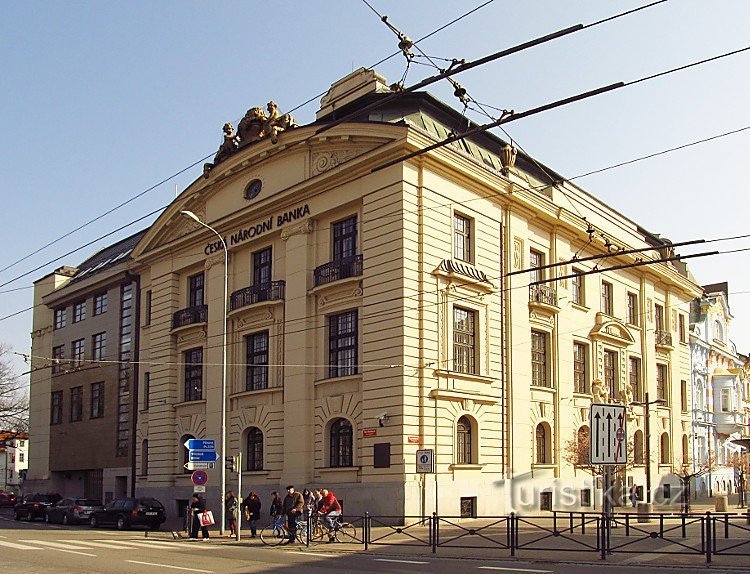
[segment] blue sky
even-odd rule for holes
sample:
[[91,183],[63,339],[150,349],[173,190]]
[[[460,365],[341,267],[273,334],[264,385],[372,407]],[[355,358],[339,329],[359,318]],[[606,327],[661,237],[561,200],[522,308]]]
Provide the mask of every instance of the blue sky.
[[[214,151],[220,143],[222,123],[239,119],[247,109],[274,99],[283,113],[326,90],[331,83],[360,66],[369,66],[396,50],[397,39],[360,0],[248,2],[147,1],[8,3],[3,8],[0,128],[3,212],[0,269]],[[456,77],[477,101],[500,108],[523,110],[617,81],[628,81],[750,45],[750,3],[745,0],[673,0],[649,9],[491,63]],[[750,52],[724,59],[509,124],[508,132],[524,149],[567,178],[749,125]],[[738,235],[748,232],[745,170],[750,130],[576,181],[582,187],[649,230],[677,241]],[[584,0],[495,1],[419,45],[429,56],[470,60],[571,25],[591,23],[647,2]],[[94,224],[1,273],[1,284],[166,204],[201,172],[198,166]],[[691,261],[690,266],[700,283],[729,281],[734,319],[730,333],[741,352],[750,353],[750,251]],[[372,6],[415,40],[484,2],[371,0]],[[0,317],[32,305],[31,281],[62,264],[75,265],[108,243],[138,230],[135,226],[0,288]],[[0,341],[28,353],[31,312],[0,322]],[[401,57],[380,64],[377,70],[396,82],[405,70]],[[428,88],[440,99],[459,107],[446,82]],[[317,99],[293,113],[301,124],[313,120]],[[433,73],[429,67],[412,64],[407,85]],[[750,247],[750,239],[712,245],[722,250]]]

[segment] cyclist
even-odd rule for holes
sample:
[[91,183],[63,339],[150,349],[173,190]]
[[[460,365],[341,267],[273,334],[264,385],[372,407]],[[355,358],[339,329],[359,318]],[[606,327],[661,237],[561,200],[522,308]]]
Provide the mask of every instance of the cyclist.
[[333,493],[327,489],[324,488],[320,490],[322,496],[319,507],[319,512],[323,518],[324,522],[328,528],[328,543],[333,542],[335,539],[336,524],[335,523],[340,516],[342,511],[340,503]]

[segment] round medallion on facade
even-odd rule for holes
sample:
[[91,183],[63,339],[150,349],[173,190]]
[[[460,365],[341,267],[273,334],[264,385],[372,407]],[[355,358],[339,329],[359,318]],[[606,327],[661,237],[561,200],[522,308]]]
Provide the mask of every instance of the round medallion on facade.
[[246,186],[244,193],[244,199],[251,200],[258,196],[262,188],[262,181],[259,179],[254,179]]

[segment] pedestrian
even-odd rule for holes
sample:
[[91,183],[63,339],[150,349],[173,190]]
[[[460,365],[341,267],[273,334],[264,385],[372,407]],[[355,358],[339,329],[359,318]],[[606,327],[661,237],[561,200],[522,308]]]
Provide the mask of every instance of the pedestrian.
[[308,517],[312,516],[317,509],[317,503],[312,493],[309,489],[305,488],[302,493],[303,498],[304,502],[304,511],[306,516]]
[[637,507],[638,499],[638,490],[637,485],[633,484],[630,489],[630,499],[631,503],[634,508]]
[[278,492],[274,491],[271,493],[272,497],[270,511],[270,515],[273,519],[274,525],[274,532],[278,532],[281,528],[283,521],[283,504]]
[[283,502],[283,512],[287,519],[287,526],[289,533],[287,544],[293,544],[296,538],[297,522],[300,515],[302,515],[304,508],[304,500],[301,494],[295,491],[295,488],[292,484],[287,487],[287,494]]
[[246,500],[243,502],[245,518],[248,521],[251,533],[251,538],[255,538],[257,535],[257,522],[260,518],[260,513],[262,504],[257,492],[251,491]]
[[201,516],[206,510],[206,504],[205,502],[198,493],[193,493],[192,500],[190,508],[193,516],[192,521],[192,525],[189,540],[197,540],[198,536],[198,530],[200,527],[203,541],[209,541],[209,534],[207,526],[203,526],[201,523]]
[[238,503],[233,491],[227,491],[225,498],[225,517],[226,521],[229,525],[230,531],[229,537],[236,537],[237,529],[237,515]]

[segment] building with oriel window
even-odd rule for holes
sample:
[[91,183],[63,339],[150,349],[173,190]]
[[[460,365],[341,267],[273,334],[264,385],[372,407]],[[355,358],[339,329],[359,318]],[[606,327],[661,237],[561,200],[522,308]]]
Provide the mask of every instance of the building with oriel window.
[[728,494],[737,492],[735,464],[743,449],[732,443],[732,439],[747,438],[750,433],[750,378],[743,361],[729,335],[733,317],[730,311],[728,283],[724,282],[703,286],[704,293],[692,303],[690,331],[692,358],[692,392],[693,434],[691,459],[694,472],[705,473],[695,479],[697,492],[703,495]]
[[[588,508],[598,503],[596,478],[587,473],[584,454],[571,455],[590,435],[588,419],[592,401],[625,403],[631,462],[615,475],[617,492],[650,484],[654,501],[670,500],[680,484],[673,473],[692,425],[687,385],[691,376],[688,331],[690,302],[702,293],[670,244],[490,133],[482,132],[407,159],[403,156],[441,141],[466,126],[462,114],[424,92],[393,95],[382,75],[361,68],[330,86],[313,123],[301,126],[270,103],[267,110],[251,108],[236,128],[227,123],[217,156],[138,239],[126,264],[133,287],[136,369],[131,404],[136,491],[159,498],[175,513],[192,492],[187,439],[215,439],[219,456],[242,454],[243,487],[267,494],[286,485],[328,487],[343,501],[347,514],[418,515],[435,511],[453,515],[499,514],[514,509]],[[54,295],[59,289],[47,279],[51,292],[34,328],[52,325],[54,308],[64,301],[70,314],[77,298]],[[48,374],[31,379],[38,404],[50,404]],[[210,468],[206,495],[218,505],[222,473]],[[52,357],[55,344],[36,338],[34,356]]]
[[0,432],[0,471],[2,474],[0,489],[6,492],[12,492],[16,494],[22,493],[28,464],[29,437],[27,433],[23,432]]

